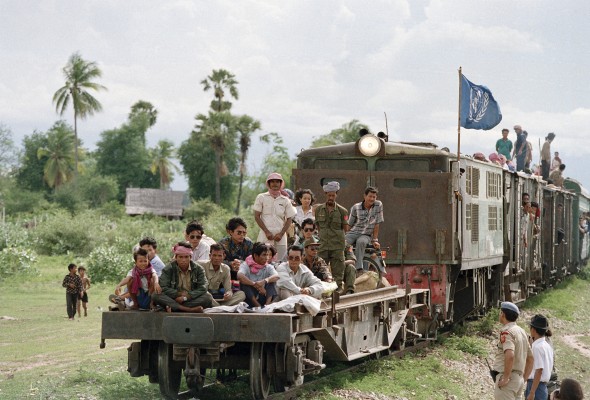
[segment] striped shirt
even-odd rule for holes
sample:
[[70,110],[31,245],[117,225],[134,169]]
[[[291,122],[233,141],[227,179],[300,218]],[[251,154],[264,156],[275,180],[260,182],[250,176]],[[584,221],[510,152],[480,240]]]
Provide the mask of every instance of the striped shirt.
[[348,222],[351,227],[349,232],[372,236],[375,225],[382,223],[384,221],[383,214],[383,206],[381,201],[376,200],[372,207],[368,211],[364,206],[364,202],[355,203],[351,208],[350,217]]

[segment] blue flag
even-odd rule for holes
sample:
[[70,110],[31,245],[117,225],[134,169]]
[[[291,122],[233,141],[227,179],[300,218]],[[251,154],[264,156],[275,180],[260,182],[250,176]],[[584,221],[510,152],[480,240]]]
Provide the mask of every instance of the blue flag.
[[487,87],[473,84],[461,73],[461,90],[460,113],[460,123],[462,127],[469,129],[490,130],[499,124],[502,119],[502,115],[500,109],[491,92]]

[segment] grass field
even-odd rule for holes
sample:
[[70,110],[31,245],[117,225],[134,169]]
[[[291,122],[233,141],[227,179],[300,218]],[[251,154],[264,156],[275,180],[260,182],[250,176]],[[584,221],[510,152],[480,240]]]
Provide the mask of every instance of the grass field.
[[[94,284],[89,291],[89,315],[69,322],[65,307],[65,289],[60,286],[71,259],[64,257],[41,257],[37,265],[39,276],[15,277],[0,283],[0,295],[2,307],[0,323],[0,399],[160,399],[158,386],[149,383],[147,377],[131,378],[126,371],[128,341],[108,340],[106,349],[100,349],[101,312],[110,306],[107,299],[115,285]],[[400,360],[388,358],[370,362],[357,374],[337,374],[329,384],[324,383],[303,397],[309,399],[337,399],[341,390],[380,393],[394,399],[402,396],[408,399],[441,399],[492,398],[488,393],[472,398],[473,366],[484,365],[483,359],[495,337],[476,334],[484,330],[485,320],[467,329],[468,336],[456,338],[433,350]],[[526,318],[539,311],[550,316],[555,335],[556,360],[560,377],[573,377],[584,383],[586,394],[590,392],[590,358],[563,340],[566,335],[580,335],[578,342],[587,348],[590,344],[587,338],[590,327],[590,281],[574,279],[529,301],[525,307]],[[245,399],[249,397],[247,382],[232,387],[230,394],[221,385],[202,398],[222,398]],[[482,384],[480,391],[487,391],[488,385]]]

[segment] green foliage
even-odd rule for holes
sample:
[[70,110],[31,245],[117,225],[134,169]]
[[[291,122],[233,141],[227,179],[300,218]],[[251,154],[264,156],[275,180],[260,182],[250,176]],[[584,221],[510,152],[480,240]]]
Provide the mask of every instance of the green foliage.
[[26,247],[22,247],[9,247],[3,248],[0,252],[0,280],[2,280],[9,276],[36,273],[34,266],[36,262],[36,257],[33,251]]
[[20,224],[12,222],[6,222],[0,225],[0,250],[10,247],[19,247],[26,248],[31,246],[29,231]]
[[45,191],[49,189],[45,184],[43,178],[45,162],[47,161],[47,157],[38,158],[38,149],[46,147],[48,143],[47,134],[40,132],[34,132],[33,134],[24,137],[23,142],[24,153],[21,161],[22,163],[16,175],[18,185],[20,188],[32,191]]
[[116,246],[108,246],[102,245],[95,248],[89,255],[88,266],[90,271],[92,271],[92,277],[94,282],[113,282],[122,279],[133,266],[133,260],[130,248],[126,253],[122,253]]
[[339,128],[332,130],[330,133],[320,136],[312,141],[311,147],[313,148],[345,143],[354,142],[359,139],[359,131],[362,129],[368,129],[367,125],[360,123],[358,120],[354,119],[349,122],[344,124]]
[[84,175],[79,177],[78,186],[86,202],[91,206],[95,208],[100,207],[112,201],[117,199],[119,192],[119,187],[116,178],[111,176],[91,175]]
[[73,214],[86,208],[87,208],[87,204],[85,200],[84,195],[77,184],[78,183],[68,183],[70,184],[65,184],[56,189],[53,195],[51,196],[54,203],[60,207],[67,210]]
[[57,121],[54,125],[47,133],[47,138],[48,142],[46,147],[38,148],[37,153],[38,159],[46,159],[44,167],[44,180],[50,188],[56,188],[66,183],[72,179],[74,175],[75,166],[75,138],[74,133],[71,128],[63,121]]
[[93,213],[88,212],[78,215],[74,220],[70,214],[64,210],[57,210],[52,213],[47,215],[37,226],[32,235],[35,240],[37,250],[42,254],[51,255],[76,254],[83,255],[88,254],[95,244],[100,238],[97,234],[96,229],[97,223]]
[[127,187],[159,188],[159,178],[150,173],[150,166],[151,162],[148,151],[145,146],[144,135],[148,127],[147,119],[137,118],[118,128],[102,132],[101,139],[97,144],[95,155],[97,163],[96,167],[98,175],[114,177],[118,183],[118,200],[123,202],[125,197]]
[[0,204],[4,205],[6,213],[9,216],[19,213],[24,213],[37,212],[42,209],[46,209],[50,206],[44,197],[44,194],[40,192],[33,192],[29,190],[18,187],[15,180],[11,178],[0,178]]
[[460,351],[464,353],[472,354],[477,356],[484,357],[487,355],[487,339],[482,338],[473,336],[457,336],[453,335],[443,342],[443,343],[446,348]]
[[147,118],[147,122],[150,127],[154,126],[157,120],[158,111],[151,103],[147,101],[140,100],[132,105],[131,110],[128,116],[128,119],[131,120],[138,118]]
[[172,181],[174,176],[174,171],[179,172],[179,168],[171,160],[175,157],[176,151],[172,142],[168,140],[160,140],[155,148],[149,150],[150,158],[151,159],[150,170],[154,175],[158,175],[160,179],[160,189],[166,190]]
[[231,97],[237,100],[239,96],[237,88],[238,81],[235,79],[235,75],[224,69],[217,70],[213,70],[211,75],[207,76],[207,78],[201,81],[204,91],[213,90],[214,98],[209,106],[216,112],[228,111],[231,107],[232,103],[224,100],[226,92],[228,90]]
[[19,152],[15,146],[12,137],[12,131],[4,124],[0,123],[0,177],[4,177],[12,174],[18,163],[19,156]]
[[222,210],[222,207],[210,200],[211,199],[206,198],[195,201],[194,199],[189,206],[184,209],[184,216],[185,221],[189,221],[196,220],[200,222],[204,220],[204,218],[214,213]]
[[[575,277],[569,277],[555,286],[556,289],[567,289],[565,290],[555,290],[549,289],[536,296],[529,298],[525,303],[525,307],[529,308],[532,307],[542,308],[551,310],[555,315],[559,315],[562,320],[573,321],[576,309],[580,303],[590,301],[590,293],[582,289],[585,285],[584,281]],[[576,293],[576,296],[572,296],[571,293]]]
[[[214,200],[215,194],[215,154],[209,141],[203,136],[193,132],[188,140],[184,141],[181,145],[178,151],[179,160],[184,174],[187,178],[189,186],[190,197],[197,200],[209,198]],[[226,144],[226,153],[231,155],[224,158],[225,164],[228,174],[220,178],[221,192],[222,196],[220,204],[229,210],[234,204],[234,194],[236,186],[238,170],[238,157],[233,156],[237,150],[236,142]]]

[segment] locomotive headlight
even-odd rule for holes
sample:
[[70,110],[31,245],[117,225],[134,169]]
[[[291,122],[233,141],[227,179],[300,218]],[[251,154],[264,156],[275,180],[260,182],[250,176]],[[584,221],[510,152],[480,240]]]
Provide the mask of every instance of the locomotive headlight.
[[381,148],[382,143],[380,139],[375,136],[369,134],[364,136],[360,138],[358,144],[358,148],[362,154],[369,157],[374,156],[378,154]]

